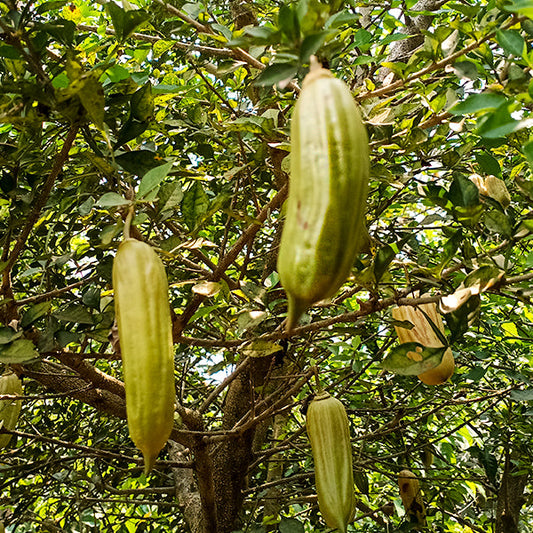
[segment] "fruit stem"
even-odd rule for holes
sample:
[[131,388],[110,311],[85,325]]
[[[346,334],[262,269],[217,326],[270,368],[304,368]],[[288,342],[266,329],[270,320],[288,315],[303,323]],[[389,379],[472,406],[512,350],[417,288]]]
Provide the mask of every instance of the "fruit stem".
[[316,71],[322,68],[322,66],[315,55],[311,55],[313,56],[310,56],[310,70],[311,72]]
[[129,207],[127,215],[125,220],[123,234],[124,232],[124,239],[126,240],[131,238],[130,235],[131,224],[133,219],[134,213],[134,209],[133,205]]
[[323,390],[322,385],[321,385],[319,376],[318,367],[317,365],[314,365],[311,370],[313,371],[314,377],[316,382],[317,388],[319,394],[324,391]]

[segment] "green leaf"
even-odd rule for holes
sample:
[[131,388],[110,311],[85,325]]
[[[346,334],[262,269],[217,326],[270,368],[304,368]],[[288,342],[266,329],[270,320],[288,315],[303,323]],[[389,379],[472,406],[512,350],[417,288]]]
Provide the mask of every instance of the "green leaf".
[[80,87],[77,94],[88,116],[95,125],[101,130],[103,130],[104,124],[104,106],[105,102],[104,95],[104,91],[101,82],[94,76],[90,76],[80,81]]
[[118,41],[123,42],[133,33],[138,26],[147,21],[151,16],[143,10],[125,10],[113,2],[112,1],[105,4],[108,11],[111,17],[112,22]]
[[303,523],[298,520],[294,518],[282,518],[279,523],[278,527],[279,533],[304,533],[305,529]]
[[142,176],[151,169],[152,169],[161,165],[166,161],[156,153],[149,150],[134,150],[116,156],[115,161],[126,171],[138,176]]
[[498,209],[493,209],[486,213],[484,218],[484,222],[487,228],[495,233],[497,233],[506,237],[512,237],[512,227],[511,223],[506,215]]
[[466,78],[471,80],[475,80],[479,77],[479,73],[475,63],[468,61],[460,61],[453,64],[453,68],[457,76],[461,78]]
[[112,192],[107,192],[103,196],[99,198],[95,205],[98,207],[106,208],[110,207],[114,207],[131,204],[131,202],[120,195],[116,193]]
[[273,86],[282,82],[287,83],[291,81],[298,71],[298,66],[294,63],[276,63],[267,67],[257,78],[254,83],[255,85],[262,86]]
[[511,391],[510,395],[513,400],[518,401],[533,401],[533,388],[529,388],[531,389],[519,390],[515,390]]
[[322,46],[328,38],[328,37],[332,35],[332,31],[324,31],[306,36],[303,41],[300,48],[300,61],[303,63],[308,63],[311,55],[314,55]]
[[26,328],[34,322],[41,317],[46,315],[49,311],[51,307],[51,302],[45,301],[34,305],[27,310],[24,314],[21,320],[20,324],[22,328]]
[[[332,15],[326,22],[324,27],[327,29],[335,29],[340,28],[345,25],[349,25],[355,27],[355,24],[358,19],[358,15],[354,14],[347,10],[343,10]],[[370,39],[373,35],[370,32],[366,32],[370,34]],[[357,34],[361,31],[367,31],[365,30],[358,30]]]
[[46,13],[46,12],[60,9],[69,3],[70,3],[70,0],[51,0],[41,4],[37,7],[36,12],[40,14]]
[[444,245],[443,249],[443,253],[441,257],[441,261],[437,268],[437,273],[440,275],[444,269],[454,257],[462,242],[463,238],[463,233],[462,229],[458,229],[452,236]]
[[518,57],[522,57],[524,51],[525,43],[524,39],[517,30],[498,30],[496,34],[496,40],[508,54],[514,55]]
[[185,222],[191,231],[195,229],[199,224],[207,211],[209,205],[209,201],[200,181],[195,181],[190,189],[185,192],[182,204],[182,211]]
[[168,174],[172,168],[174,160],[154,168],[148,171],[143,177],[141,181],[138,189],[137,196],[140,199],[144,197],[148,193],[157,187],[161,182]]
[[504,5],[502,8],[508,11],[516,13],[527,16],[529,18],[533,18],[533,0],[513,0],[511,5]]
[[0,345],[0,362],[7,364],[21,364],[35,359],[39,357],[39,355],[35,348],[33,342],[27,339],[20,339],[8,344]]
[[47,23],[37,24],[35,28],[47,33],[55,39],[63,44],[67,45],[67,46],[72,44],[74,39],[74,35],[76,31],[76,26],[74,22],[66,19],[59,18]]
[[72,304],[62,310],[55,312],[53,316],[60,321],[77,323],[78,324],[93,324],[93,317],[89,311],[84,307],[80,305]]
[[477,162],[480,167],[481,171],[485,174],[492,175],[500,178],[502,174],[500,165],[497,159],[488,153],[484,152],[480,152],[482,153],[477,153],[475,157]]
[[461,338],[468,330],[470,326],[476,319],[480,308],[480,299],[479,295],[472,295],[466,302],[452,312],[444,315],[448,327],[451,333],[449,343],[452,344]]
[[499,107],[507,101],[503,95],[495,93],[490,92],[471,95],[465,100],[454,105],[449,111],[452,115],[463,115],[473,113],[490,109],[494,109]]
[[22,332],[18,332],[9,327],[0,327],[0,345],[4,345],[9,343],[21,336],[22,336]]
[[491,139],[499,138],[533,125],[533,119],[518,120],[513,118],[510,113],[507,104],[504,104],[492,112],[488,113],[481,117],[478,121],[477,133],[483,137]]
[[435,348],[425,347],[417,342],[411,342],[402,344],[390,350],[388,354],[381,364],[382,368],[401,375],[418,375],[434,368],[439,365],[447,348],[446,346]]
[[178,206],[181,202],[183,198],[184,194],[181,186],[179,182],[173,181],[174,182],[162,184],[159,190],[158,195],[158,212],[161,213],[167,210],[171,210]]
[[115,149],[138,137],[140,135],[146,130],[148,126],[148,122],[140,122],[136,120],[131,116],[129,116],[128,119],[122,126],[118,133],[114,146]]
[[476,185],[470,180],[460,175],[459,175],[454,178],[447,195],[448,198],[455,207],[471,207],[479,205],[479,191]]
[[279,10],[278,19],[278,24],[282,33],[287,37],[288,41],[294,44],[298,43],[300,36],[300,27],[298,17],[296,11],[288,4],[282,4]]
[[500,282],[504,274],[497,266],[485,265],[468,274],[463,281],[463,286],[468,287],[479,286],[481,292],[482,292]]
[[532,140],[523,145],[522,149],[524,154],[525,155],[531,169],[533,169],[533,140]]
[[152,86],[150,82],[147,82],[144,86],[139,89],[132,95],[130,103],[131,111],[132,116],[137,120],[142,122],[146,121],[152,117],[154,109],[154,99],[152,93]]
[[95,285],[90,286],[83,292],[82,299],[83,304],[91,308],[98,310],[100,309],[101,290],[99,286]]

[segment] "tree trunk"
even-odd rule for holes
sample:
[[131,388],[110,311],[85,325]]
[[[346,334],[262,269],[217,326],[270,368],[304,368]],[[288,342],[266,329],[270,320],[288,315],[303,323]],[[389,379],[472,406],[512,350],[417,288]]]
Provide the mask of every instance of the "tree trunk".
[[518,527],[521,508],[525,502],[524,491],[528,481],[528,472],[517,474],[519,467],[513,462],[509,452],[507,452],[505,462],[505,467],[497,497],[495,533],[518,533]]

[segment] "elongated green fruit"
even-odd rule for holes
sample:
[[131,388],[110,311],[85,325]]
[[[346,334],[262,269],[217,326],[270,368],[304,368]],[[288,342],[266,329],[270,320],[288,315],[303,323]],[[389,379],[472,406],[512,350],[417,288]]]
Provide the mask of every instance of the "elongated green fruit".
[[278,273],[288,298],[287,330],[292,329],[304,311],[315,302],[333,295],[345,281],[364,240],[364,218],[369,176],[368,138],[359,111],[347,85],[317,65],[306,77],[292,116],[289,196],[287,202],[287,209],[278,258]]
[[120,245],[113,264],[113,282],[115,294],[115,308],[120,344],[126,395],[126,406],[129,432],[133,441],[143,454],[146,474],[151,470],[159,453],[169,438],[173,424],[175,396],[172,331],[168,293],[168,285],[164,267],[154,250],[147,244],[134,239],[126,239]]
[[351,447],[349,429],[349,421],[344,407],[340,401],[332,397],[326,392],[321,392],[309,405],[306,418],[307,431],[311,444],[315,470],[315,480],[320,511],[328,527],[336,528],[345,533],[349,522],[353,520],[355,509],[355,497]]
[[[14,430],[16,426],[20,412],[22,403],[21,400],[0,400],[0,421],[5,428],[9,430]],[[0,395],[22,395],[22,385],[21,381],[15,373],[9,372],[0,376]],[[0,434],[0,449],[5,448],[11,440],[12,435],[8,434]]]

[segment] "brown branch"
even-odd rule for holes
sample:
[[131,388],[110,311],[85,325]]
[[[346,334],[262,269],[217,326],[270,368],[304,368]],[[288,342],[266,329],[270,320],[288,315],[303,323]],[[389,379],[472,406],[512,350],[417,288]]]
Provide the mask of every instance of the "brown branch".
[[86,362],[83,357],[73,353],[63,352],[58,352],[55,357],[68,367],[77,372],[84,380],[88,381],[97,388],[104,389],[121,398],[125,398],[125,391],[123,382],[103,372]]
[[507,29],[526,19],[526,17],[520,17],[513,15],[511,21],[494,31],[479,39],[469,45],[445,58],[430,65],[408,76],[402,80],[398,80],[384,87],[357,95],[356,99],[360,101],[371,98],[379,97],[391,94],[401,89],[411,82],[420,78],[434,71],[442,69],[449,65],[462,56],[478,48],[487,41],[495,37],[498,31]]
[[37,303],[50,300],[65,293],[69,292],[74,289],[81,287],[96,280],[98,276],[93,276],[86,279],[81,280],[64,287],[50,291],[46,293],[41,294],[17,300],[15,303],[16,306],[20,306],[30,304]]
[[42,210],[46,204],[55,182],[69,156],[69,152],[73,144],[79,128],[75,123],[70,128],[65,139],[61,150],[56,158],[51,171],[47,178],[37,199],[34,201],[33,208],[27,218],[26,223],[21,233],[17,239],[7,261],[4,271],[4,277],[8,274],[17,260],[25,245],[26,241],[39,217]]
[[[285,199],[288,191],[288,185],[284,185],[279,191],[267,204],[256,217],[256,221],[246,228],[242,234],[225,256],[221,260],[211,277],[211,281],[216,281],[220,280],[229,266],[235,261],[242,250],[247,244],[251,242],[261,227],[272,211],[280,207]],[[181,315],[179,315],[173,325],[173,334],[175,342],[178,342],[182,332],[191,318],[202,303],[206,297],[196,293]]]
[[[220,48],[204,46],[191,43],[187,43],[176,41],[174,41],[174,46],[179,49],[185,51],[195,51],[203,53],[207,55],[231,58],[233,54],[232,50],[228,48]],[[130,39],[133,39],[154,44],[165,40],[163,37],[156,36],[140,33],[134,33],[130,35]],[[99,28],[95,26],[80,24],[76,28],[85,31],[89,31],[94,33],[98,33]],[[105,31],[106,34],[115,36],[116,34],[114,29],[108,27]]]

